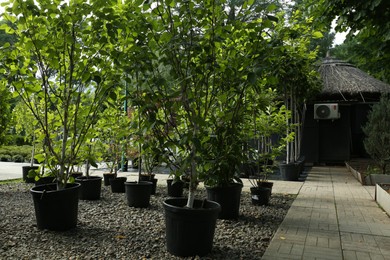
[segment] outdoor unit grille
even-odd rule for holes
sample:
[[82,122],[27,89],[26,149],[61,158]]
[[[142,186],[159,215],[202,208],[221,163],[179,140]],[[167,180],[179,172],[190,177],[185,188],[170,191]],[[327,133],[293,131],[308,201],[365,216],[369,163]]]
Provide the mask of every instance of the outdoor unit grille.
[[326,103],[324,104],[314,104],[314,119],[336,119],[340,118],[340,115],[337,103]]

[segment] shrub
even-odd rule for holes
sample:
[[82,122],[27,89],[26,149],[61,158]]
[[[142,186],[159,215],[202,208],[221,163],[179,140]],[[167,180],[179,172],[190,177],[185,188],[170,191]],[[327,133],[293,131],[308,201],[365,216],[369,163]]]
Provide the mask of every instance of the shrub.
[[369,112],[367,124],[363,128],[363,132],[367,135],[364,141],[364,145],[367,152],[375,161],[381,170],[385,175],[387,166],[390,162],[390,98],[386,95],[382,95],[380,101],[372,106],[372,110]]
[[11,156],[12,157],[16,155],[19,155],[23,157],[24,158],[30,158],[32,146],[26,145],[22,145],[24,146],[4,146],[0,147],[0,154],[7,154]]
[[0,154],[0,161],[5,162],[7,162],[11,160],[11,156],[8,154]]
[[12,161],[17,162],[24,162],[25,160],[24,156],[23,156],[19,154],[12,156]]

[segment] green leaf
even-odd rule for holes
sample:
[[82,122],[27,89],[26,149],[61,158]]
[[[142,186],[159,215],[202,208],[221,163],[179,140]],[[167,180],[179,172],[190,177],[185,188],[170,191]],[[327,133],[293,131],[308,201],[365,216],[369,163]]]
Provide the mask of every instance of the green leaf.
[[272,12],[277,9],[277,5],[273,4],[271,4],[267,6],[267,10],[268,12]]
[[272,21],[277,22],[279,22],[279,19],[275,16],[271,15],[267,15],[267,18]]
[[323,38],[323,34],[321,32],[317,31],[315,32],[313,32],[312,35],[315,39]]

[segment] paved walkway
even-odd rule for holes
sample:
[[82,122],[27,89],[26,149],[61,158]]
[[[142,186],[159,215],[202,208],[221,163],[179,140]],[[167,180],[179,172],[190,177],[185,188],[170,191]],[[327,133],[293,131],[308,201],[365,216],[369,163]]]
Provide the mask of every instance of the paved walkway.
[[390,259],[390,219],[376,203],[374,199],[374,186],[362,186],[345,167],[313,167],[288,213],[271,242],[262,259],[382,259]]

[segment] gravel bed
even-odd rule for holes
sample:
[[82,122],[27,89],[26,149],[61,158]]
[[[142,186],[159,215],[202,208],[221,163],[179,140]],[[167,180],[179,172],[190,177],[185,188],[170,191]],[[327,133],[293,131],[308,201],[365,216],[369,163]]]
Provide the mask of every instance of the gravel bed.
[[[143,209],[127,207],[125,194],[111,193],[110,187],[102,187],[102,199],[97,201],[79,201],[78,227],[67,232],[55,232],[37,229],[33,204],[29,189],[33,185],[22,183],[2,183],[0,187],[0,259],[183,259],[171,255],[166,251],[164,213],[162,205],[162,201],[167,198],[165,186],[158,186],[156,195],[151,197],[151,207]],[[195,257],[191,259],[260,259],[281,222],[284,218],[295,197],[291,195],[273,194],[269,206],[255,206],[251,204],[249,192],[242,192],[239,220],[218,220],[212,252],[204,258]],[[205,198],[207,192],[203,189],[199,189],[197,198]]]

